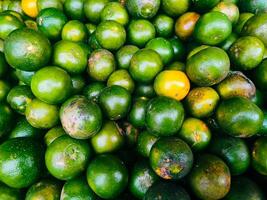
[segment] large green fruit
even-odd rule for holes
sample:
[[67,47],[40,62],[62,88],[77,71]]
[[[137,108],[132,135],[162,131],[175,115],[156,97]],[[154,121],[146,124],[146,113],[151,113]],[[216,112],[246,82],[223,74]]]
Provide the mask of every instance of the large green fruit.
[[39,69],[44,66],[49,62],[52,50],[51,45],[48,39],[44,35],[39,32],[26,28],[21,28],[23,29],[18,29],[12,32],[6,39],[4,43],[4,47],[5,57],[7,61],[12,67],[23,70],[28,71],[34,71]]
[[86,168],[89,160],[92,155],[92,151],[89,145],[86,141],[74,139],[67,135],[62,135],[52,142],[47,148],[45,155],[45,163],[48,170],[53,176],[60,180],[69,180],[81,174]]
[[230,69],[230,61],[228,56],[226,52],[223,50],[217,47],[209,47],[199,51],[199,52],[193,55],[187,60],[186,67],[186,72],[191,81],[196,84],[200,86],[210,86],[218,83],[222,81],[227,75]]
[[150,161],[150,165],[157,175],[165,179],[174,180],[180,179],[187,175],[190,171],[192,167],[193,163],[193,154],[189,146],[182,140],[177,138],[168,137],[166,138],[162,138],[157,141],[152,147],[149,157]]
[[10,139],[6,141],[0,145],[0,180],[4,183],[11,187],[16,188],[23,188],[28,187],[34,183],[41,175],[43,167],[43,161],[44,157],[43,146],[38,143],[38,142],[31,138],[25,138],[16,138]]
[[126,168],[122,162],[121,160],[120,160],[116,157],[112,155],[103,154],[96,157],[89,165],[87,171],[87,180],[89,185],[95,193],[99,196],[104,199],[109,199],[117,197],[117,196],[123,192],[127,185],[128,179],[128,173]]
[[235,97],[222,101],[218,108],[216,112],[216,118],[221,129],[226,133],[232,136],[239,137],[250,137],[254,135],[259,132],[263,123],[263,112],[253,103],[249,100],[245,98],[241,97]]
[[195,163],[193,168],[189,176],[189,183],[192,190],[198,198],[203,199],[221,199],[228,193],[230,189],[231,177],[229,169],[225,163],[221,159],[216,156],[208,154],[204,154],[199,156]]
[[220,12],[214,11],[207,13],[200,17],[195,26],[194,31],[194,37],[197,41],[201,43],[201,44],[214,45],[218,44],[222,42],[231,34],[232,30],[232,26],[231,22],[226,15]]
[[157,97],[151,100],[150,101],[147,106],[146,111],[146,115],[145,119],[147,128],[154,133],[159,136],[170,136],[176,134],[181,127],[184,119],[184,110],[183,106],[180,102],[170,98],[161,96],[163,97]]
[[101,127],[102,123],[102,114],[100,109],[98,105],[85,98],[84,96],[74,96],[69,99],[61,106],[60,111],[60,119],[63,127],[67,134],[68,134],[72,137],[78,139],[86,139],[91,137],[99,131]]
[[26,194],[25,200],[45,199],[50,200],[55,200],[59,199],[61,190],[61,183],[58,181],[51,179],[53,180],[48,179],[44,179],[32,185],[28,190]]
[[250,163],[250,153],[247,144],[241,139],[228,136],[220,136],[222,137],[217,137],[213,138],[209,147],[209,151],[214,154],[222,158],[226,163],[230,170],[232,175],[238,175],[242,174],[248,170]]
[[34,95],[41,100],[47,103],[52,104],[58,104],[63,102],[68,98],[71,93],[72,85],[71,78],[68,73],[64,70],[60,68],[52,66],[48,66],[43,68],[39,70],[33,75],[31,83],[31,89]]

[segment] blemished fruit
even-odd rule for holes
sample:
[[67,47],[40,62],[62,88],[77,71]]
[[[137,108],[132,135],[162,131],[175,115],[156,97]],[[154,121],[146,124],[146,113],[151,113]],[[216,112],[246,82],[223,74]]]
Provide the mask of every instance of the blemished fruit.
[[[216,156],[208,154],[201,155],[195,162],[194,166],[189,176],[189,183],[194,192],[196,196],[202,199],[220,199],[224,197],[230,191],[231,177],[230,172],[228,167],[221,159]],[[202,184],[204,180],[205,184]]]
[[67,135],[63,135],[54,140],[47,148],[45,155],[45,163],[48,170],[53,176],[60,180],[69,180],[81,174],[85,169],[91,156],[92,156],[92,151],[89,145],[86,141],[74,139]]
[[99,107],[96,103],[90,101],[83,96],[74,96],[69,99],[65,102],[63,104],[60,109],[60,118],[62,126],[66,132],[68,134],[72,137],[78,139],[87,139],[91,137],[99,131],[101,127],[102,123],[102,113]]
[[152,147],[149,157],[150,161],[150,165],[157,175],[164,179],[175,180],[181,179],[189,173],[192,167],[193,163],[193,154],[190,148],[183,140],[177,138],[173,138],[162,138],[157,141]]

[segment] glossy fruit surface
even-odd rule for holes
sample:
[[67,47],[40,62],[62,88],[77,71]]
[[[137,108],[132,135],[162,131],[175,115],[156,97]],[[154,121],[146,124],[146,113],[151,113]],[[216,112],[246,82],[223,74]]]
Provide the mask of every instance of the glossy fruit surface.
[[113,152],[120,148],[123,145],[124,141],[123,135],[121,130],[117,123],[116,123],[112,121],[106,121],[102,126],[102,127],[98,133],[91,138],[91,143],[94,150],[97,154]]
[[24,24],[19,19],[14,16],[10,14],[1,14],[0,17],[0,28],[1,26],[0,34],[0,38],[4,40],[5,40],[10,33],[15,30],[20,28],[24,27]]
[[[208,48],[201,50],[197,53],[190,57],[187,61],[186,68],[186,72],[190,80],[194,83],[200,86],[210,86],[218,83],[222,81],[227,75],[229,71],[230,67],[230,61],[228,56],[225,51],[219,48],[215,47],[208,47]],[[209,59],[205,58],[209,57]]]
[[222,158],[226,163],[230,170],[231,174],[235,175],[239,175],[242,174],[247,171],[248,168],[250,164],[250,153],[246,143],[241,139],[239,138],[235,138],[227,136],[222,136],[224,137],[219,137],[213,138],[213,139],[210,146],[210,152]]
[[130,43],[139,47],[144,47],[147,42],[155,37],[156,33],[156,30],[152,23],[151,24],[148,20],[138,19],[130,22],[128,29],[127,35],[130,42]]
[[135,85],[134,81],[133,80],[128,71],[124,69],[120,69],[113,72],[109,77],[107,81],[107,86],[117,85],[122,87],[126,89],[131,93],[133,92]]
[[161,61],[162,59],[163,64],[167,64],[173,60],[174,56],[174,50],[171,43],[167,40],[161,37],[159,37],[151,40],[147,43],[145,48],[154,50],[155,51],[161,56]]
[[95,34],[96,32],[96,38],[100,45],[104,48],[110,50],[117,50],[125,43],[126,39],[126,32],[123,26],[117,22],[115,21],[110,20],[108,21],[104,21],[102,22],[98,25]]
[[159,37],[163,37],[167,38],[171,36],[173,31],[174,21],[172,18],[167,15],[161,14],[160,14],[156,16],[153,23],[156,29],[156,31]]
[[16,188],[23,188],[28,187],[34,183],[41,175],[43,167],[43,147],[39,144],[32,138],[13,138],[15,139],[10,139],[6,141],[0,145],[0,180],[4,183],[11,187]]
[[61,126],[57,126],[52,128],[45,134],[44,139],[44,141],[47,146],[48,146],[59,137],[65,134],[66,134],[64,130]]
[[211,45],[215,45],[220,43],[226,39],[230,34],[232,30],[232,26],[231,22],[227,17],[227,16],[222,13],[215,11],[207,13],[200,17],[195,26],[194,32],[194,36],[196,40],[203,44]]
[[159,138],[159,137],[147,131],[143,131],[138,135],[137,142],[137,152],[144,157],[149,157],[149,156],[151,149],[154,144]]
[[[189,176],[189,182],[196,196],[202,199],[220,199],[224,197],[229,192],[230,188],[231,178],[229,169],[225,163],[221,159],[216,156],[208,154],[205,154],[200,156],[196,161],[192,170]],[[204,180],[205,184],[202,184]]]
[[25,13],[29,16],[33,18],[34,18],[38,15],[37,0],[22,0],[21,2],[21,6],[24,13]]
[[89,76],[98,81],[103,81],[107,80],[110,75],[114,70],[115,72],[116,64],[115,59],[113,54],[109,51],[104,49],[100,49],[92,52],[88,61],[88,70]]
[[137,162],[134,167],[129,181],[129,185],[131,193],[133,193],[136,198],[141,199],[144,197],[147,191],[159,178],[150,167],[149,162],[147,161],[142,160],[138,162]]
[[148,83],[152,81],[158,73],[162,70],[163,66],[163,63],[160,56],[156,51],[149,49],[143,49],[138,51],[133,55],[133,56],[130,63],[129,71],[134,80],[140,82],[144,83]]
[[164,70],[157,75],[154,82],[154,88],[157,95],[161,96],[165,96],[178,100],[178,101],[183,99],[188,93],[190,89],[190,84],[189,80],[184,72],[171,70]]
[[98,99],[100,94],[102,90],[106,87],[104,83],[100,82],[93,82],[91,83],[85,87],[83,91],[83,95],[88,99],[94,102],[98,102]]
[[142,128],[145,127],[145,122],[146,108],[148,101],[148,99],[144,97],[139,97],[141,98],[137,98],[133,104],[128,116],[128,119],[131,124],[138,128]]
[[61,185],[58,181],[54,180],[44,179],[46,180],[42,180],[32,185],[29,189],[26,194],[25,200],[40,199],[44,198],[51,199],[51,200],[58,199],[60,196],[61,189]]
[[102,90],[99,97],[99,102],[100,106],[107,117],[112,120],[116,120],[125,117],[128,112],[130,108],[131,102],[131,96],[129,91],[122,87],[121,86],[113,85]]
[[[124,165],[121,160],[120,160],[116,157],[112,155],[103,154],[96,157],[89,165],[87,169],[87,180],[89,185],[96,194],[102,198],[107,199],[114,198],[118,196],[125,188],[127,184],[128,180],[128,175],[126,167]],[[98,181],[99,179],[100,178],[105,181]]]
[[37,17],[37,22],[38,30],[39,30],[48,38],[54,40],[59,40],[60,38],[62,29],[64,25],[67,21],[67,18],[64,13],[56,8],[46,8],[48,9],[41,10]]
[[180,179],[188,174],[193,164],[193,154],[190,148],[184,141],[177,138],[161,138],[153,145],[149,156],[150,162],[150,164],[152,168],[158,176],[162,177],[164,179],[170,179],[175,180]]
[[250,101],[249,100],[242,97],[233,97],[220,103],[216,112],[216,117],[219,124],[223,131],[232,136],[239,137],[248,137],[252,136],[257,133],[260,129],[263,122],[263,114],[261,110],[254,104]]
[[130,65],[130,61],[132,57],[139,49],[139,48],[133,45],[126,45],[124,46],[120,49],[118,50],[116,54],[116,58],[118,63],[118,67],[124,69],[128,69]]
[[86,40],[87,39],[88,31],[85,25],[79,21],[77,20],[70,20],[72,21],[68,21],[64,26],[62,30],[61,36],[63,40],[66,40],[74,42],[81,42]]
[[211,138],[211,132],[209,128],[206,123],[196,118],[187,118],[183,123],[183,124],[178,134],[179,137],[185,141],[191,146],[192,150],[199,151],[204,149],[209,145]]
[[108,4],[109,0],[97,0],[99,1],[91,0],[86,0],[84,3],[84,9],[85,15],[89,21],[96,24],[100,22],[100,19],[101,13],[106,5]]
[[85,169],[92,154],[92,152],[87,142],[86,141],[74,139],[67,135],[62,135],[49,145],[45,153],[45,163],[48,170],[53,176],[60,180],[69,180],[81,174]]
[[213,88],[209,87],[197,87],[193,89],[189,92],[189,93],[185,100],[185,104],[188,112],[193,116],[197,118],[209,117],[210,116],[214,113],[216,107],[219,102],[220,98],[218,94]]
[[38,139],[42,138],[43,134],[43,131],[40,129],[38,129],[30,125],[26,118],[22,117],[18,120],[18,121],[14,127],[11,131],[9,135],[9,138],[27,137],[31,137],[37,139]]
[[194,12],[186,12],[178,18],[175,24],[175,32],[178,37],[183,40],[187,40],[190,36],[192,36],[196,23],[198,20],[200,16],[198,13]]
[[179,16],[180,15],[184,13],[188,10],[190,3],[190,1],[188,0],[162,0],[162,7],[165,12],[169,15],[173,17]]
[[[13,32],[6,38],[4,47],[5,57],[8,63],[15,68],[27,71],[34,71],[41,68],[47,64],[50,58],[51,54],[51,46],[49,41],[44,35],[39,32],[26,28],[21,28],[23,29],[18,29]],[[34,42],[38,40],[38,43]]]
[[63,104],[60,109],[60,117],[61,123],[63,127],[67,134],[68,134],[72,137],[78,139],[87,139],[91,137],[99,131],[101,127],[102,123],[102,114],[100,109],[98,105],[93,102],[90,101],[83,96],[73,96],[65,102]]
[[179,128],[180,129],[184,119],[184,110],[183,106],[180,102],[170,98],[166,97],[155,97],[148,103],[146,111],[146,125],[148,129],[154,133],[159,136],[169,136],[173,135],[178,132]]
[[229,55],[232,62],[235,66],[235,68],[243,70],[250,70],[256,67],[260,64],[263,58],[264,52],[264,44],[258,38],[250,36],[245,36],[247,37],[242,37],[236,40],[230,48],[229,51]]
[[101,21],[105,21],[112,20],[117,22],[124,26],[128,24],[129,20],[128,12],[127,11],[125,7],[118,2],[111,2],[107,4],[102,11],[100,17],[101,17]]
[[37,99],[33,99],[27,106],[25,112],[26,117],[28,121],[33,127],[38,128],[44,129],[51,128],[59,123],[59,110],[57,106],[55,105],[51,105]]
[[62,40],[57,43],[54,46],[53,59],[52,57],[53,63],[53,64],[60,67],[64,69],[68,72],[72,74],[77,74],[81,73],[86,69],[87,63],[87,58],[86,53],[83,48],[79,44],[69,41],[64,41]]
[[58,104],[63,102],[68,98],[71,93],[72,85],[71,78],[68,73],[64,70],[60,68],[52,66],[47,66],[37,71],[32,78],[31,85],[31,89],[34,95],[41,100],[47,103],[52,104]]

